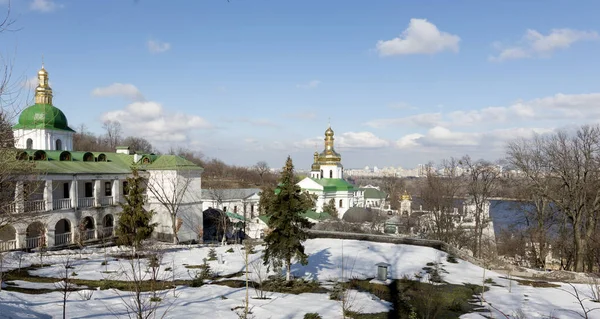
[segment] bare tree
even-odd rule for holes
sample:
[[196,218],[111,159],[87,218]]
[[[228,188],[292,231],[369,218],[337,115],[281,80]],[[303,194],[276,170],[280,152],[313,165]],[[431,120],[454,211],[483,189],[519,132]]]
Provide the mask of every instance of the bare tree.
[[254,167],[254,169],[258,174],[260,178],[260,185],[263,185],[264,181],[264,175],[268,173],[270,170],[268,163],[265,161],[259,161]]
[[[186,169],[162,170],[160,171],[156,170],[150,171],[147,188],[153,199],[163,206],[169,215],[172,225],[173,239],[173,243],[179,243],[178,233],[178,217],[180,217],[180,212],[185,209],[190,209],[201,204],[200,197],[200,174],[203,170],[199,167]],[[194,185],[195,181],[199,185]]]
[[108,120],[103,123],[103,128],[105,131],[105,138],[110,149],[115,150],[122,138],[122,128],[120,122]]
[[[562,131],[546,136],[536,136],[529,140],[524,139],[511,142],[508,146],[508,161],[519,170],[530,183],[533,190],[543,198],[547,199],[566,217],[563,221],[572,231],[574,250],[574,256],[573,267],[575,271],[584,271],[589,240],[596,230],[600,209],[600,172],[599,167],[600,153],[600,126],[582,126],[572,134]],[[589,271],[593,266],[593,258],[587,258]]]
[[459,234],[459,227],[457,217],[455,213],[457,209],[457,196],[460,194],[461,182],[458,172],[458,161],[453,158],[442,161],[440,169],[443,173],[440,174],[434,167],[433,162],[427,165],[432,168],[426,170],[426,176],[422,181],[420,189],[420,195],[424,205],[431,213],[432,225],[432,238],[459,246],[458,240]]
[[390,204],[392,209],[399,209],[399,204],[400,194],[404,185],[401,179],[396,176],[392,175],[385,175],[381,181],[381,189],[387,193]]
[[483,230],[489,225],[489,214],[487,217],[485,212],[491,198],[497,186],[497,182],[500,175],[500,170],[491,163],[483,160],[473,161],[467,154],[459,162],[465,172],[467,180],[465,184],[466,192],[468,199],[475,209],[473,213],[475,221],[475,236],[472,247],[473,255],[481,258],[482,252]]
[[150,142],[144,138],[139,137],[129,136],[124,139],[119,143],[123,145],[124,146],[129,146],[131,150],[138,152],[145,153],[152,153],[154,148]]
[[[124,294],[115,288],[114,290],[119,296],[124,306],[128,317],[134,319],[164,318],[173,305],[172,302],[165,307],[163,313],[159,314],[159,307],[166,303],[168,292],[165,285],[169,282],[167,273],[161,270],[159,257],[151,257],[146,267],[143,262],[139,254],[134,253],[132,248],[132,256],[126,261],[127,265],[122,265],[122,273],[129,285],[130,294]],[[140,247],[140,251],[144,250],[151,256],[155,256],[152,251],[147,249],[149,247]],[[145,282],[150,280],[151,284],[150,291],[146,291]]]
[[66,307],[68,298],[72,292],[76,287],[71,278],[76,275],[74,268],[74,264],[71,258],[70,254],[67,254],[63,259],[60,265],[62,268],[61,272],[62,276],[60,281],[55,284],[60,291],[62,295],[62,315],[63,319],[66,319]]

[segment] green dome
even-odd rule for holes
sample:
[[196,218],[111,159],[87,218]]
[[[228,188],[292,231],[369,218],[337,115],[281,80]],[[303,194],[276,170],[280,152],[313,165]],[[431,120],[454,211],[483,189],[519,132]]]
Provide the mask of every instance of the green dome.
[[19,117],[18,124],[13,127],[15,129],[47,129],[62,130],[74,132],[74,130],[69,127],[67,119],[64,113],[59,109],[49,104],[39,104],[37,103],[24,109]]

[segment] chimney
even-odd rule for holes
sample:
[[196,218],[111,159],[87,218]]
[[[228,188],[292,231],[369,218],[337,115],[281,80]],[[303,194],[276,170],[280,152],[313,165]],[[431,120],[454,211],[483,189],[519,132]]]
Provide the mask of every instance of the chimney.
[[125,154],[129,155],[131,154],[130,147],[128,146],[117,146],[116,149],[116,153],[119,154]]

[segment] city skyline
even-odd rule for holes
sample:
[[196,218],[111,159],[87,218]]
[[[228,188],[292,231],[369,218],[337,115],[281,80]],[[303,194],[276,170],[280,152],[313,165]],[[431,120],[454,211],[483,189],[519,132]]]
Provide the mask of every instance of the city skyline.
[[[16,31],[5,33],[1,43],[14,62],[13,78],[32,96],[32,84],[43,55],[55,96],[54,102],[67,116],[73,129],[84,123],[93,133],[102,134],[102,120],[121,121],[125,135],[143,136],[164,152],[171,146],[187,147],[230,164],[249,166],[264,159],[272,167],[282,167],[286,156],[291,154],[298,169],[309,168],[313,151],[323,149],[323,134],[330,118],[337,150],[342,154],[342,163],[348,168],[400,166],[410,168],[432,161],[465,155],[492,160],[501,158],[506,140],[599,121],[600,91],[596,80],[600,67],[591,62],[600,46],[599,24],[593,16],[600,4],[584,0],[575,7],[555,0],[542,7],[534,3],[479,3],[471,1],[450,4],[382,1],[377,7],[361,1],[282,3],[264,3],[253,1],[224,1],[187,2],[175,7],[163,1],[111,1],[97,2],[33,0],[11,2]],[[9,1],[0,0],[0,7],[5,7]]]

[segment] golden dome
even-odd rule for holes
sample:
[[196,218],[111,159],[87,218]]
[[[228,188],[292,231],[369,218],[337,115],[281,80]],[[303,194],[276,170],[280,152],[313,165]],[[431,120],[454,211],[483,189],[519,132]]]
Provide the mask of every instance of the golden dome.
[[43,67],[38,71],[38,75],[46,75],[48,74],[44,67]]
[[406,200],[410,201],[412,199],[410,195],[408,194],[406,190],[405,190],[403,195],[401,195],[401,201],[405,201]]
[[330,137],[332,137],[334,135],[334,131],[333,131],[330,126],[325,132],[325,136]]

